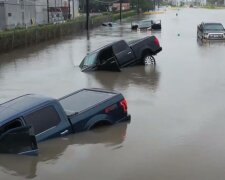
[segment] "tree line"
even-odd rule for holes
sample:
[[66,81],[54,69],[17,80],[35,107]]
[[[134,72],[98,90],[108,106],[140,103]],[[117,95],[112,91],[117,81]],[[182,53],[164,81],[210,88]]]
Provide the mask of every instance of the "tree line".
[[[110,9],[113,3],[120,3],[120,0],[89,0],[89,8],[90,12],[104,12],[113,11],[116,9]],[[145,12],[143,11],[154,10],[154,4],[158,3],[158,1],[156,0],[121,0],[122,3],[130,3],[130,8],[133,9],[137,9],[139,6],[139,10]],[[81,12],[85,12],[86,10],[86,0],[80,0],[79,3],[79,8]]]

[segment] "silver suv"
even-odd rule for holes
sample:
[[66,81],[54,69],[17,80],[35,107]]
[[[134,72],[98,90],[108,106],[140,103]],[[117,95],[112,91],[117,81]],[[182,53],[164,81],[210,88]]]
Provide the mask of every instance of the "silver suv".
[[201,40],[205,39],[210,40],[225,40],[225,30],[222,24],[220,23],[206,23],[202,22],[202,23],[198,25],[197,30],[197,37],[201,39]]

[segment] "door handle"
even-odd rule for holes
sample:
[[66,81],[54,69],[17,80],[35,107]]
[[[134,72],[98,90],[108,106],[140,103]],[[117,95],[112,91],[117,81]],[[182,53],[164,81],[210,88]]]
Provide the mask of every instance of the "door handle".
[[131,54],[131,52],[126,53],[129,54]]
[[60,133],[60,135],[64,135],[68,133],[68,132],[67,128],[66,130]]

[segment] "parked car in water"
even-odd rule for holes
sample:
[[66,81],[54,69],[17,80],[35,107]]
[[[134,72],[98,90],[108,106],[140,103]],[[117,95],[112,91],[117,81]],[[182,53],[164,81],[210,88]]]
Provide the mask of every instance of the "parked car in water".
[[114,26],[118,26],[118,24],[113,22],[104,22],[103,21],[102,26],[106,26],[110,27]]
[[161,30],[161,20],[143,20],[138,23],[132,23],[131,25],[131,29],[134,30]]
[[201,39],[202,40],[225,40],[225,30],[222,24],[220,23],[207,23],[203,22],[197,26],[197,37]]
[[64,136],[73,133],[88,130],[100,125],[113,124],[124,121],[130,120],[130,116],[127,111],[127,103],[122,94],[117,92],[108,91],[100,89],[82,89],[58,99],[32,94],[24,95],[11,100],[0,105],[0,153],[22,154],[33,155],[38,154],[38,149],[37,142],[43,141],[51,138]]
[[122,40],[115,42],[109,44],[94,51],[90,53],[84,58],[80,64],[81,71],[90,71],[103,70],[116,71],[120,71],[120,68],[122,68],[134,65],[141,64],[146,64],[155,63],[155,59],[153,56],[160,52],[162,49],[157,38],[154,36],[149,36],[144,38],[132,41],[127,43],[126,41]]

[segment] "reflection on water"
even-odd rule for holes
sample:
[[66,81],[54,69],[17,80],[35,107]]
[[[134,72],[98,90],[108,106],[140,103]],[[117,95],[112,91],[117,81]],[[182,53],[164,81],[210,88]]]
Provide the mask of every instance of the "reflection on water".
[[[59,180],[63,179],[72,180],[84,180],[89,179],[100,180],[104,179],[111,180],[135,180],[139,179],[146,180],[179,180],[183,179],[198,180],[210,180],[225,179],[225,162],[223,156],[225,147],[224,138],[225,134],[223,121],[225,114],[224,110],[225,74],[225,43],[211,42],[199,44],[196,39],[196,29],[198,24],[203,21],[220,22],[225,24],[225,10],[211,10],[191,8],[181,8],[177,17],[175,11],[169,10],[163,14],[144,16],[139,19],[162,19],[162,32],[142,32],[130,31],[131,20],[126,20],[114,27],[100,27],[82,35],[60,42],[42,46],[43,44],[24,50],[18,50],[8,54],[0,55],[0,101],[26,93],[38,93],[56,97],[60,97],[75,90],[92,87],[112,89],[120,92],[126,97],[128,104],[128,111],[132,117],[132,122],[127,130],[127,124],[119,124],[109,128],[72,135],[65,138],[48,141],[39,144],[40,150],[40,157],[7,156],[0,155],[0,180],[32,178],[36,180],[49,179]],[[144,37],[151,34],[157,36],[163,49],[156,57],[157,66],[139,66],[122,69],[121,73],[109,72],[98,72],[84,73],[77,67],[87,53],[107,44],[122,38],[128,41]]]
[[197,38],[197,42],[199,46],[206,47],[220,46],[224,46],[225,44],[225,40],[204,40],[206,39],[201,40],[200,38]]
[[117,89],[117,87],[124,88],[128,87],[130,85],[135,85],[155,91],[157,88],[159,83],[160,75],[159,70],[158,72],[157,66],[152,64],[152,65],[143,66],[139,66],[124,68],[120,73],[114,72],[105,72],[99,71],[88,73],[87,73],[89,80],[90,78],[89,82],[93,82],[93,79],[100,83],[104,88],[109,89]]
[[69,146],[74,146],[74,148],[81,145],[96,144],[102,144],[106,147],[114,149],[122,148],[124,144],[122,144],[126,137],[126,133],[128,122],[123,122],[125,123],[120,123],[113,126],[102,127],[89,131],[68,136],[64,138],[58,138],[46,141],[39,144],[39,148],[40,154],[38,157],[20,156],[16,155],[0,155],[0,166],[6,174],[10,174],[16,176],[21,176],[25,178],[33,178],[37,176],[36,173],[38,163],[50,161],[53,162],[61,157]]

